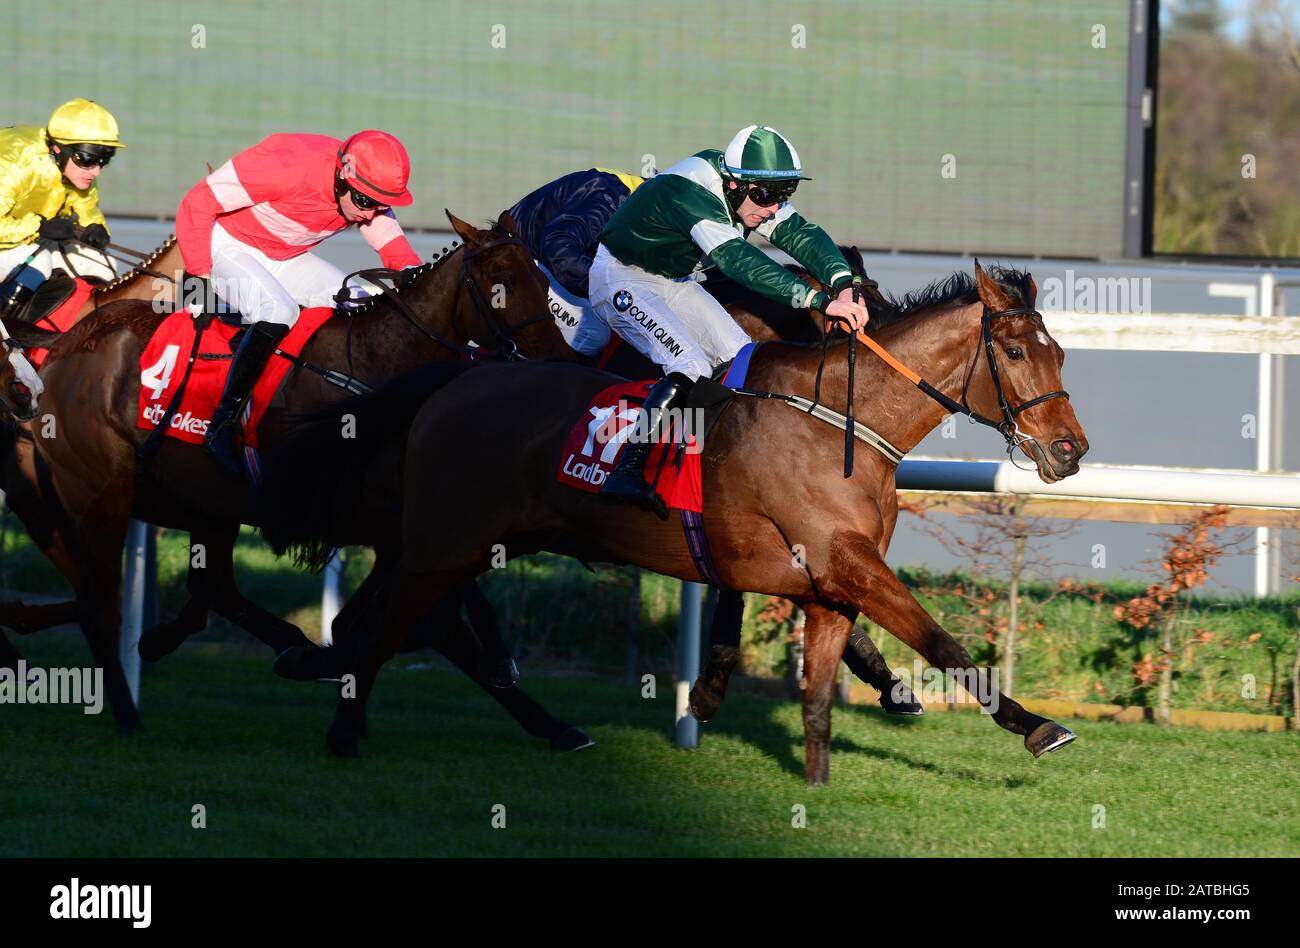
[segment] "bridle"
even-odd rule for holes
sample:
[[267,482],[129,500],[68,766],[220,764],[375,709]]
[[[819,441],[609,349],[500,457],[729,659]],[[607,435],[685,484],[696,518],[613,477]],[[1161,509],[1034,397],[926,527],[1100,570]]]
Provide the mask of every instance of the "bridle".
[[[964,414],[973,421],[990,427],[999,432],[1006,442],[1008,455],[1015,464],[1014,450],[1018,447],[1036,441],[1018,428],[1017,417],[1030,408],[1057,397],[1070,398],[1065,390],[1057,390],[1033,398],[1013,407],[1008,401],[995,357],[991,322],[999,317],[1019,315],[1035,316],[1042,320],[1042,314],[1030,306],[1017,306],[995,311],[982,302],[981,330],[982,346],[977,345],[964,379],[960,402],[943,393],[893,356],[866,333],[859,331],[851,339],[848,347],[848,364],[849,380],[846,415],[840,417],[846,434],[845,447],[845,478],[851,476],[853,469],[853,439],[858,428],[853,419],[853,378],[856,342],[860,341],[879,356],[888,366],[906,378],[924,393],[954,414]],[[982,348],[994,385],[1002,420],[991,419],[973,410],[968,403],[969,387]],[[824,338],[822,362],[818,369],[814,398],[805,410],[811,412],[819,407],[821,378],[826,356]],[[888,446],[901,459],[901,453],[895,448]],[[879,437],[867,429],[863,429],[874,437]]]
[[1021,432],[1017,424],[1017,416],[1032,407],[1058,397],[1069,399],[1068,391],[1057,390],[1035,397],[1015,406],[1011,406],[1006,396],[994,352],[994,344],[992,336],[992,321],[998,317],[1021,315],[1036,317],[1042,322],[1042,314],[1030,306],[1019,306],[992,312],[985,303],[981,319],[981,331],[984,351],[1002,415],[1002,421],[998,422],[981,415],[970,408],[968,402],[968,391],[980,351],[977,347],[965,376],[960,404],[951,407],[969,416],[971,420],[993,428],[1002,434],[1007,443],[1009,455],[1019,445],[1033,439]]
[[519,351],[513,337],[522,330],[537,323],[552,320],[553,316],[548,312],[511,324],[504,324],[492,314],[492,309],[487,302],[470,267],[470,261],[494,249],[504,246],[518,246],[531,256],[531,252],[521,238],[512,233],[474,248],[466,247],[462,257],[462,278],[479,315],[497,340],[499,349],[507,360],[526,359]]
[[[512,361],[527,359],[519,350],[514,336],[531,325],[554,318],[548,312],[516,323],[505,323],[495,316],[480,288],[471,267],[471,260],[504,246],[518,246],[528,252],[526,244],[517,235],[509,234],[473,248],[465,245],[461,258],[461,284],[468,294],[478,315],[497,343],[497,348],[487,350],[481,347],[463,345],[443,337],[418,319],[395,287],[407,287],[419,276],[433,268],[438,261],[427,262],[413,269],[369,268],[348,274],[334,298],[336,303],[355,302],[346,283],[354,277],[359,277],[379,287],[382,296],[389,300],[402,318],[430,341],[473,361],[497,357]],[[392,280],[395,288],[390,288],[383,280]]]

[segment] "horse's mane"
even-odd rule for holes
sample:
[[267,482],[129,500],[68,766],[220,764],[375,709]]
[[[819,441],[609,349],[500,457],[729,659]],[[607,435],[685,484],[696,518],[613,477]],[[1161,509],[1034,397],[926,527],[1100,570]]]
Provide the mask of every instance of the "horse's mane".
[[[394,282],[394,289],[398,295],[410,291],[427,277],[440,270],[457,251],[464,249],[464,245],[454,240],[450,246],[445,246],[428,261],[423,262],[418,266],[402,272]],[[349,318],[370,313],[387,294],[375,294],[367,299],[357,301],[348,308]],[[496,224],[489,229],[491,233],[498,234],[502,232]]]
[[[869,331],[873,332],[896,324],[921,311],[948,306],[967,305],[979,302],[978,285],[973,275],[965,271],[959,271],[946,278],[941,278],[920,289],[909,292],[900,298],[889,294],[884,294],[889,306],[883,309],[879,307],[873,309]],[[986,272],[1005,290],[1015,297],[1019,305],[1032,305],[1029,272],[994,265]]]
[[148,256],[125,273],[108,282],[94,288],[93,293],[97,295],[115,289],[136,276],[143,270],[149,268],[169,250],[176,242],[176,235],[168,235],[165,241]]

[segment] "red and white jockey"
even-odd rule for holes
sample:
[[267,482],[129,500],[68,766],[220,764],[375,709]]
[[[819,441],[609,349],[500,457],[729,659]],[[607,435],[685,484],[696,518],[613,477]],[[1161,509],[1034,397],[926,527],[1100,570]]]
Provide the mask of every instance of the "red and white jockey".
[[[391,209],[413,201],[407,189],[410,167],[407,152],[394,135],[369,129],[342,141],[322,134],[275,134],[233,157],[187,192],[177,211],[177,239],[188,273],[209,277],[214,293],[238,311],[250,326],[236,354],[223,396],[211,422],[205,443],[230,472],[239,473],[233,425],[270,354],[296,320],[301,306],[330,305],[346,274],[334,265],[307,251],[325,239],[355,223],[387,268],[399,269],[420,264]],[[370,284],[353,280],[353,289],[364,295]]]

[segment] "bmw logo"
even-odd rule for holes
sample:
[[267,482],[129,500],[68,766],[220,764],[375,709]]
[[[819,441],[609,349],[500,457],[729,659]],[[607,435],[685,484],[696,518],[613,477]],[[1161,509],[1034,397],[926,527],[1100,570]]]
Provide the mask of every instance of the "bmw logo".
[[614,294],[612,302],[615,308],[620,312],[626,312],[631,306],[633,302],[632,294],[626,290],[619,290]]

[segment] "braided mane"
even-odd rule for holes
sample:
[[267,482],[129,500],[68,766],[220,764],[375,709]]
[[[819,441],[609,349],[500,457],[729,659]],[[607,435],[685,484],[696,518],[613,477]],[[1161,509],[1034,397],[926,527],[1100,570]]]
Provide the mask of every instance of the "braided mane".
[[117,288],[127,281],[138,275],[142,270],[150,268],[160,258],[176,243],[176,235],[168,235],[165,241],[148,256],[129,270],[124,274],[107,283],[95,287],[92,295],[97,295]]

